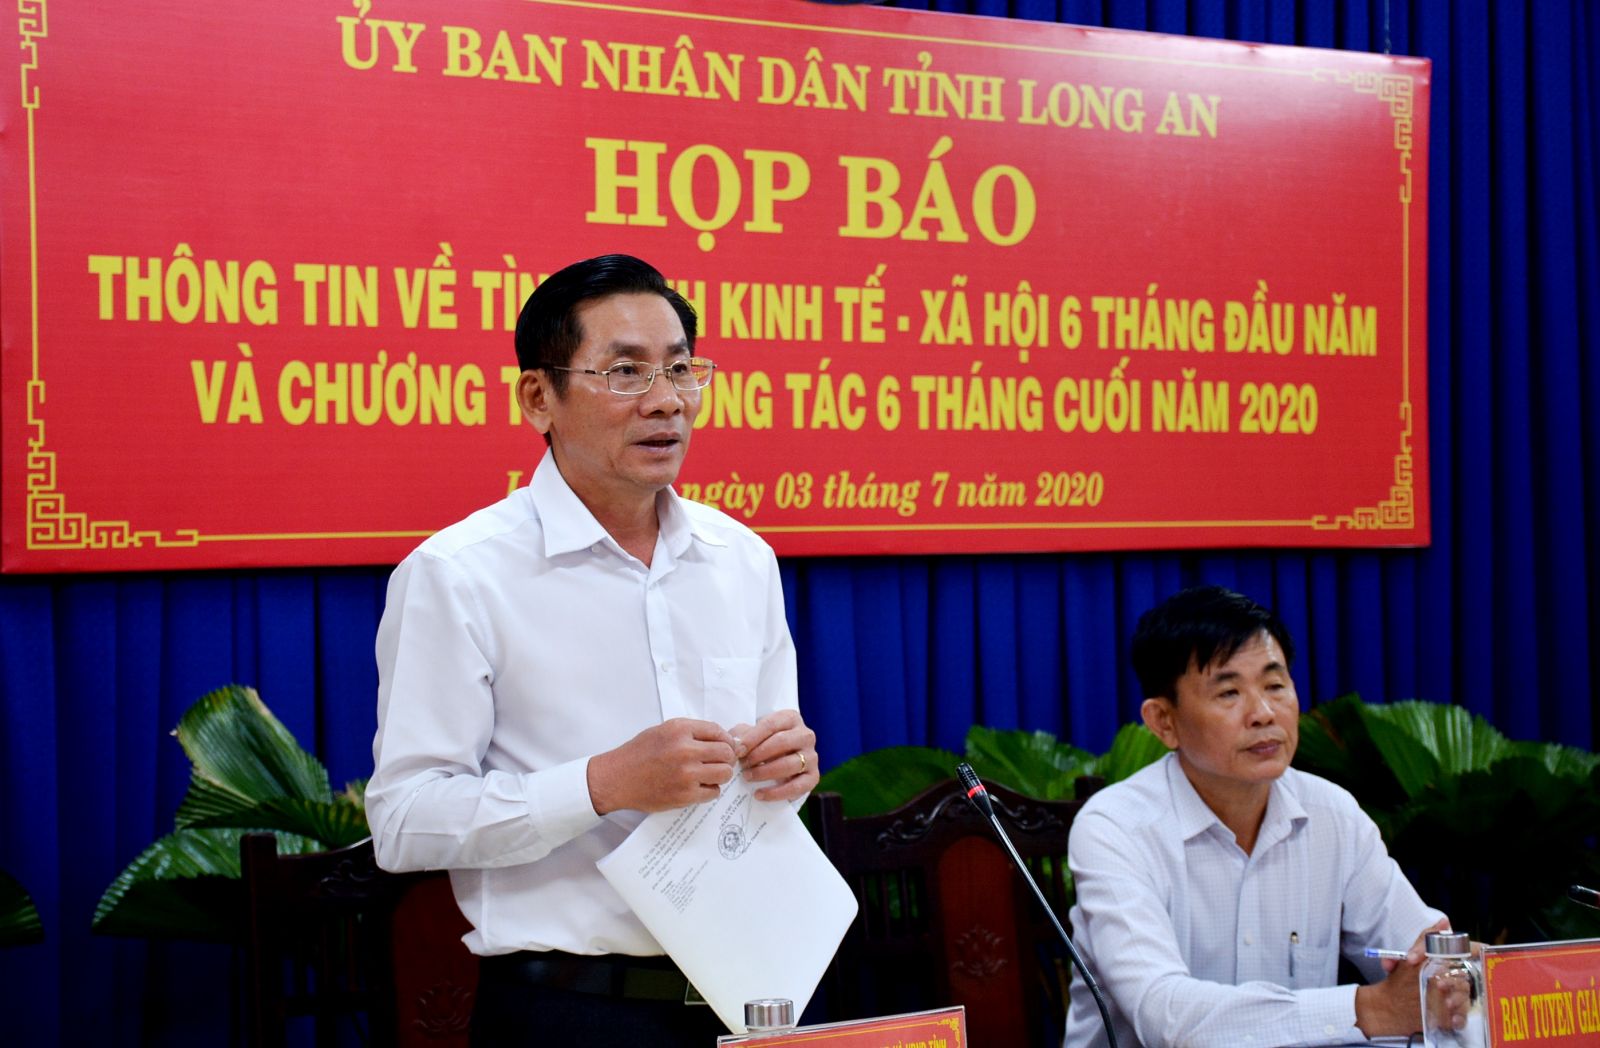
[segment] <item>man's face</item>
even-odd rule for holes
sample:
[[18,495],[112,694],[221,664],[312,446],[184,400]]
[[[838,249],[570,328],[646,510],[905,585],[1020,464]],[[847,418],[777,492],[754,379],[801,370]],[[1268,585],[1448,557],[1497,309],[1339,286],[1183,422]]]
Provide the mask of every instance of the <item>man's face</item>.
[[1280,645],[1265,630],[1223,662],[1199,668],[1193,661],[1176,683],[1176,703],[1160,698],[1147,699],[1143,711],[1147,725],[1170,747],[1177,750],[1186,773],[1202,797],[1270,784],[1289,767],[1298,742],[1299,703]]
[[[541,432],[548,432],[565,481],[593,508],[594,500],[622,505],[672,485],[684,460],[701,393],[679,391],[664,374],[658,374],[646,394],[627,396],[611,392],[604,377],[568,373],[566,391],[557,397],[547,385],[531,394],[519,385],[525,413]],[[658,294],[619,294],[585,302],[575,311],[584,337],[568,366],[602,371],[623,360],[638,361],[651,368],[690,354],[682,324],[672,306]]]

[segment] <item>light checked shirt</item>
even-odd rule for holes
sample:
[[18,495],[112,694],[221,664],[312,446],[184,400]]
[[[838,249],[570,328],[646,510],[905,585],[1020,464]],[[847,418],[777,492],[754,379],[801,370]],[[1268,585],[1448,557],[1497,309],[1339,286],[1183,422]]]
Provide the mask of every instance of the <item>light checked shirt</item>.
[[[1174,754],[1093,796],[1073,821],[1068,852],[1078,900],[1070,915],[1075,943],[1103,988],[1122,1048],[1233,1048],[1329,1044],[1365,1040],[1355,1025],[1354,985],[1335,985],[1341,951],[1371,982],[1383,978],[1381,962],[1362,956],[1365,947],[1406,949],[1443,914],[1426,906],[1387,852],[1377,828],[1347,791],[1319,777],[1290,769],[1274,782],[1255,848],[1248,856],[1191,785]],[[1107,1044],[1098,1010],[1080,978],[1073,979],[1064,1048],[1096,1048]]]
[[587,760],[672,717],[706,719],[726,728],[796,705],[796,661],[785,618],[777,562],[768,544],[729,517],[664,490],[658,497],[660,532],[649,568],[619,547],[572,491],[548,451],[527,487],[425,540],[392,575],[376,645],[379,674],[378,723],[366,808],[379,864],[388,870],[449,869],[456,899],[473,929],[464,941],[473,952],[485,956],[522,949],[654,955],[662,949],[593,865],[643,820],[637,811],[595,815],[587,787]]

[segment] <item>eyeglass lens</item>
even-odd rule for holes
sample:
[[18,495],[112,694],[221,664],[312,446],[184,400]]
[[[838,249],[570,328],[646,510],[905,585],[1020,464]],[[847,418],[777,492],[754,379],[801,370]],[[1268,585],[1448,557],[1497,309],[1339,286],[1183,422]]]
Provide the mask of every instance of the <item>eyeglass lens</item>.
[[[605,371],[610,388],[616,393],[635,394],[648,390],[652,384],[657,370],[643,363],[632,361],[620,361]],[[712,370],[711,362],[700,358],[672,361],[659,369],[664,372],[675,388],[686,393],[701,389],[708,383]]]

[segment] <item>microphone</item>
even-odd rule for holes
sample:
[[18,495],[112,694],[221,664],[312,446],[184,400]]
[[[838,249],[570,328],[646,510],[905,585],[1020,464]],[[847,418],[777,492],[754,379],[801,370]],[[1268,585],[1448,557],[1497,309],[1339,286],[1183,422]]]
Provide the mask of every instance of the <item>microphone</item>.
[[992,801],[984,785],[969,763],[962,762],[957,765],[957,775],[969,801],[990,823],[996,834],[1043,909],[1067,950],[1072,963],[1082,977],[1098,1008],[1106,1032],[1109,1048],[1119,1048],[1116,1034],[1101,989],[1068,935],[995,814]]
[[1574,884],[1568,887],[1568,895],[1572,900],[1591,908],[1600,909],[1600,891]]

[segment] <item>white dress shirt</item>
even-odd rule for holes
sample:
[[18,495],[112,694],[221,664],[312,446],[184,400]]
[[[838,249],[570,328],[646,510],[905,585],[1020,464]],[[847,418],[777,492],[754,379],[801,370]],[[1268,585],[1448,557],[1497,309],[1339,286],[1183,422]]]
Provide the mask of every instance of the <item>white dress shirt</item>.
[[[1383,978],[1381,962],[1361,955],[1367,946],[1407,950],[1442,914],[1424,904],[1384,847],[1377,828],[1347,791],[1321,778],[1291,769],[1275,781],[1254,849],[1248,856],[1191,785],[1174,754],[1093,796],[1072,823],[1068,857],[1078,899],[1070,915],[1076,945],[1103,988],[1122,1048],[1234,1048],[1328,1044],[1364,1040],[1355,1024],[1354,985],[1335,985],[1341,951],[1370,981]],[[1064,1046],[1082,1048],[1107,1044],[1099,1013],[1082,980],[1074,977]]]
[[378,723],[366,808],[379,865],[388,870],[449,869],[455,896],[473,931],[464,939],[474,954],[491,955],[522,949],[653,955],[663,950],[594,867],[643,819],[638,811],[596,815],[587,788],[587,760],[672,717],[704,718],[726,728],[796,705],[796,669],[776,560],[768,544],[728,516],[665,491],[658,496],[660,532],[649,567],[617,545],[567,485],[548,451],[527,487],[427,539],[394,571],[377,637]]

